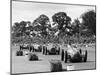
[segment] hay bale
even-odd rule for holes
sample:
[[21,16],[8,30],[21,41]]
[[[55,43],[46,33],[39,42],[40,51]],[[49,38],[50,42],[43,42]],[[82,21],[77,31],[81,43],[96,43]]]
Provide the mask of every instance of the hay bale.
[[62,66],[61,62],[56,60],[53,60],[49,63],[51,63],[51,69],[50,67],[51,71],[52,72],[57,72],[62,71]]
[[28,57],[29,59],[29,61],[35,61],[39,60],[38,56],[35,54],[29,53]]
[[23,56],[23,51],[19,50],[21,51],[17,51],[16,53],[16,56]]

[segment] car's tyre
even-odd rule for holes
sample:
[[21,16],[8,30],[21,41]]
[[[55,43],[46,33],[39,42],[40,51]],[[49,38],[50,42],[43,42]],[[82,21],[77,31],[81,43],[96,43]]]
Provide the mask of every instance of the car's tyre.
[[16,50],[16,56],[20,55],[19,54],[18,50],[17,52]]
[[43,48],[42,54],[44,54],[44,50]]
[[67,63],[68,58],[68,54],[66,50],[65,52],[65,63]]
[[47,50],[46,48],[45,55],[47,55]]
[[87,50],[85,51],[84,60],[82,61],[86,62],[87,60]]
[[60,54],[58,50],[57,54],[59,55]]
[[80,54],[82,54],[82,50],[81,49],[79,50]]
[[43,54],[45,54],[45,47],[43,45]]
[[34,52],[34,46],[32,49],[32,52]]
[[22,50],[22,46],[20,46],[20,50]]
[[45,50],[45,55],[47,55],[47,47]]
[[58,55],[60,55],[60,48],[58,51]]
[[39,52],[43,51],[42,50],[41,46],[39,46],[38,49]]
[[61,61],[64,61],[64,50],[62,50],[61,55]]
[[40,52],[42,52],[42,46],[40,46]]
[[32,46],[30,46],[29,49],[30,53],[32,50]]

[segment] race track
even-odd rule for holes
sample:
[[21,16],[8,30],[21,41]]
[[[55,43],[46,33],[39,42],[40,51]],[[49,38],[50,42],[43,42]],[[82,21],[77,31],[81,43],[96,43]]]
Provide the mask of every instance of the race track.
[[[14,47],[16,46],[12,46],[12,53],[11,51],[12,55],[12,58],[11,56],[12,62],[11,60],[12,64],[11,62],[12,66],[11,64],[12,70],[12,74],[21,73],[30,73],[45,72],[50,72],[50,62],[52,59],[56,60],[60,60],[61,58],[61,56],[59,55],[43,55],[43,54],[38,52],[36,53],[39,57],[39,61],[30,61],[29,62],[28,57],[22,56],[16,56],[15,54],[17,49],[18,51],[19,47],[18,46]],[[91,69],[95,69],[96,65],[94,64],[96,64],[95,57],[96,59],[95,54],[96,50],[95,52],[95,47],[88,47],[86,48],[82,48],[83,50],[87,49],[88,53],[88,59],[86,63],[82,62],[84,63],[66,63],[62,62],[63,68],[63,69],[67,69],[67,65],[68,67],[70,65],[74,67],[73,70],[84,70]]]

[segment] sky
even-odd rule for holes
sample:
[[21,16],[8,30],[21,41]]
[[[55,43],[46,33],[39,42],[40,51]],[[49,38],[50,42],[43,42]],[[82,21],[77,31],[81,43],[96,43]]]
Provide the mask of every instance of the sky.
[[39,15],[44,14],[48,16],[51,22],[52,22],[52,15],[53,15],[58,12],[65,12],[70,18],[71,16],[72,21],[75,19],[80,17],[80,15],[87,11],[91,10],[95,10],[95,7],[93,6],[84,6],[80,5],[82,6],[78,5],[73,5],[65,4],[67,5],[63,4],[56,4],[52,3],[54,4],[49,3],[51,4],[47,3],[43,3],[29,2],[24,2],[16,1],[12,1],[12,26],[14,22],[26,21],[30,21],[33,22],[37,17],[38,19]]

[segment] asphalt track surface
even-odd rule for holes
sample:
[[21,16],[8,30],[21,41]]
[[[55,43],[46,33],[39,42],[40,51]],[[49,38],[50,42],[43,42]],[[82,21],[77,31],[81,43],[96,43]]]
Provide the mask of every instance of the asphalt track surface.
[[[43,55],[42,53],[36,52],[35,52],[38,56],[39,57],[39,61],[29,61],[27,56],[16,56],[16,51],[20,48],[17,46],[12,46],[11,57],[11,70],[12,74],[25,73],[37,73],[44,72],[42,73],[46,72],[50,72],[50,68],[51,66],[50,61],[53,60],[61,60],[61,56],[59,55]],[[65,63],[61,61],[62,63],[63,69],[66,69],[64,70],[68,69],[69,65],[70,66],[73,68],[69,70],[86,70],[95,69],[96,67],[96,63],[95,59],[96,61],[95,57],[96,59],[95,55],[96,57],[95,53],[96,55],[95,51],[96,53],[95,47],[90,47],[84,48],[83,46],[82,50],[86,50],[87,48],[88,53],[87,62],[76,63],[72,63],[68,62],[70,63]]]

